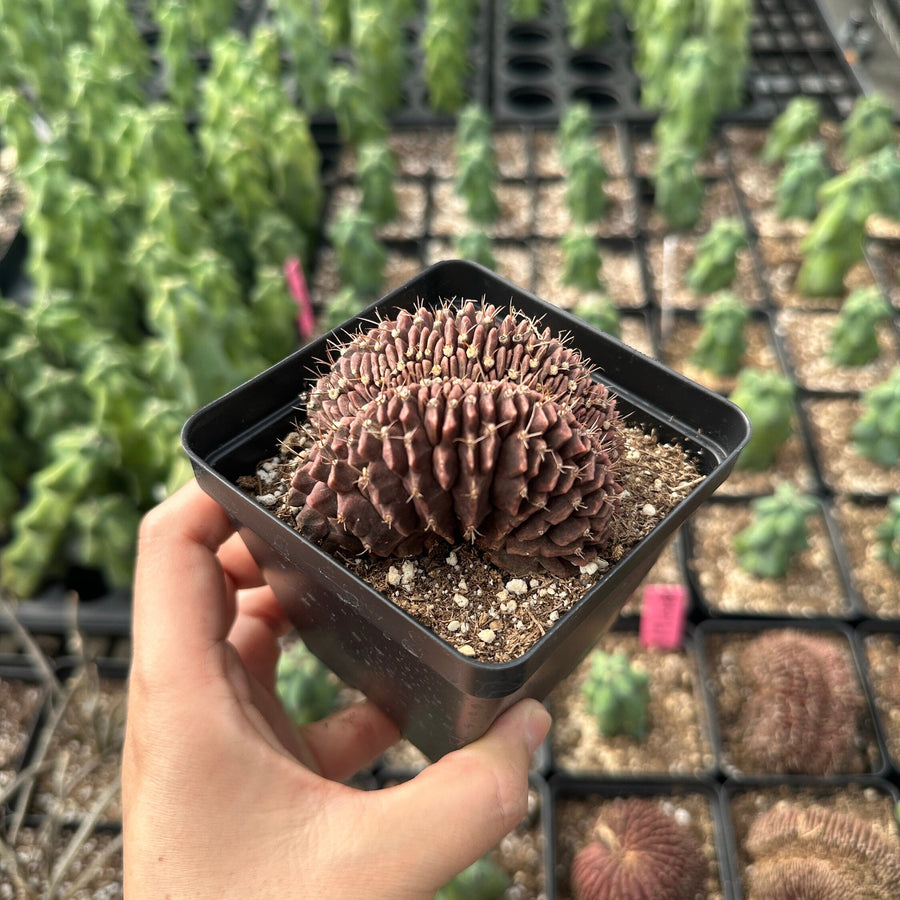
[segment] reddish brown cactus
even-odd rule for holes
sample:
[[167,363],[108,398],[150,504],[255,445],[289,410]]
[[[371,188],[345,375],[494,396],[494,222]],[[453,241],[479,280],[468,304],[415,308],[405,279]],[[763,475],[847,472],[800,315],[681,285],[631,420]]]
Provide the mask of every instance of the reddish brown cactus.
[[822,775],[858,771],[861,761],[856,741],[865,703],[848,649],[825,637],[790,629],[777,629],[754,638],[741,653],[740,664],[746,695],[735,731],[732,754],[737,765],[746,772]]
[[314,446],[299,459],[288,503],[300,508],[296,519],[299,530],[326,549],[400,556],[418,554],[438,540],[475,542],[499,565],[513,572],[526,571],[535,561],[562,575],[597,558],[609,543],[621,488],[615,473],[622,445],[618,413],[606,387],[591,379],[591,369],[578,353],[532,320],[467,301],[460,309],[448,304],[433,311],[421,306],[358,334],[344,346],[311,391],[307,414]]
[[591,841],[576,855],[571,868],[571,883],[576,900],[692,900],[705,894],[708,863],[696,838],[685,828],[679,825],[652,800],[637,798],[617,799],[598,818],[593,830]]
[[816,805],[806,808],[783,801],[758,817],[751,826],[744,846],[754,864],[748,869],[749,900],[891,900],[900,884],[900,845],[894,836],[881,834],[872,824],[854,815]]

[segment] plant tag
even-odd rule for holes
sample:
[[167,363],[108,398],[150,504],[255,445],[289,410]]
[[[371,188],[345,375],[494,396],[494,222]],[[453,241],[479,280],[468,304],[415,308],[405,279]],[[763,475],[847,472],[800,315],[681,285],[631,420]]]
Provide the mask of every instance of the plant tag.
[[649,584],[644,587],[639,628],[639,637],[642,647],[654,647],[666,650],[679,650],[683,645],[688,598],[687,589],[681,584]]
[[284,264],[284,275],[290,292],[298,307],[297,327],[301,336],[304,340],[308,340],[315,334],[315,319],[307,285],[301,262],[298,257],[289,257]]

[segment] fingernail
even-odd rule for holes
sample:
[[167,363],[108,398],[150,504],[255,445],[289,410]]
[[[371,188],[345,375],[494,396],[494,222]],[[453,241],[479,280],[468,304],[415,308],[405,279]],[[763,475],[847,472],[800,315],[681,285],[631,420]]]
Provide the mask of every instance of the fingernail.
[[530,701],[525,722],[525,741],[530,753],[534,753],[548,734],[551,724],[551,716],[544,706],[536,701]]

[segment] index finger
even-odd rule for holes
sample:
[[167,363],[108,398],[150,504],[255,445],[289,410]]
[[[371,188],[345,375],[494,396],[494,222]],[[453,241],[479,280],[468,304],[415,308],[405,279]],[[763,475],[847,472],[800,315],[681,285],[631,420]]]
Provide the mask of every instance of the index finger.
[[209,674],[212,648],[226,639],[235,616],[233,591],[216,553],[235,530],[225,511],[199,487],[196,481],[191,481],[144,517],[140,530],[134,591],[133,626],[134,649],[132,667],[140,673],[151,674],[154,681],[180,683],[193,675],[203,678]]

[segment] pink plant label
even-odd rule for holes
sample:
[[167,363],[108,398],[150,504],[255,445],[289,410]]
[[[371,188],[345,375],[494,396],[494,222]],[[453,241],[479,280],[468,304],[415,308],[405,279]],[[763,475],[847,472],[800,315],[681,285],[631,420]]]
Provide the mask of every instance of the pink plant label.
[[284,264],[284,275],[290,292],[298,307],[297,325],[299,333],[304,340],[309,340],[315,333],[316,328],[315,319],[308,289],[301,261],[298,257],[289,257]]
[[687,589],[681,584],[647,584],[644,589],[639,629],[639,637],[642,647],[654,647],[665,650],[679,650],[683,644],[688,601]]

